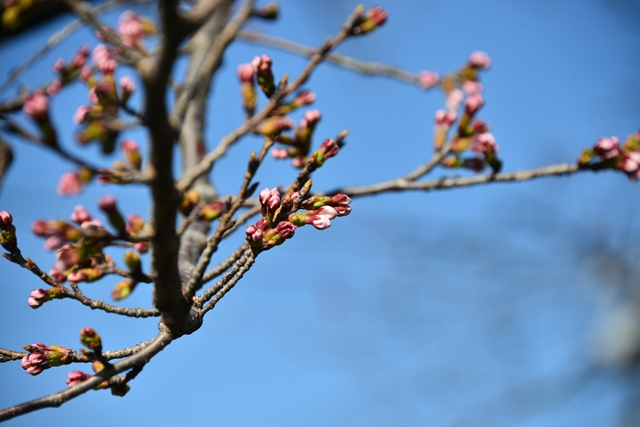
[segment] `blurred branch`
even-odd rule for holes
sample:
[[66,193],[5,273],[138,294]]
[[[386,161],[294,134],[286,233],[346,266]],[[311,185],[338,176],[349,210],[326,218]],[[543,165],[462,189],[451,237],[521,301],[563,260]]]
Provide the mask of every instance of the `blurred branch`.
[[[326,56],[325,60],[336,65],[365,74],[388,76],[412,84],[418,84],[419,80],[419,74],[409,72],[398,67],[380,63],[359,60],[339,53],[331,53]],[[307,57],[312,57],[316,51],[314,47],[305,45],[282,38],[250,30],[243,30],[238,35],[238,39],[275,48]]]
[[534,169],[495,174],[489,174],[467,177],[444,177],[438,180],[420,181],[412,181],[405,178],[400,178],[375,184],[355,187],[346,187],[335,189],[325,194],[331,194],[344,193],[352,197],[364,196],[377,194],[385,192],[393,192],[413,190],[428,191],[454,188],[459,187],[468,187],[483,184],[502,182],[516,182],[532,180],[536,178],[569,175],[585,171],[596,171],[603,170],[596,166],[580,168],[577,164],[564,164],[552,165]]

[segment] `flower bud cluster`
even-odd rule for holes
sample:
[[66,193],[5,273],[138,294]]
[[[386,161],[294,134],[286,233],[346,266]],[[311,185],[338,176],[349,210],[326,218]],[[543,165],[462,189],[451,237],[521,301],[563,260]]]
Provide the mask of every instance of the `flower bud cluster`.
[[311,139],[316,126],[321,118],[321,114],[319,110],[308,110],[304,115],[299,125],[294,131],[294,136],[280,135],[274,139],[275,141],[288,147],[287,149],[278,147],[272,149],[271,153],[274,158],[280,159],[291,158],[293,166],[297,168],[302,168],[305,164],[309,155],[311,147]]
[[50,119],[49,112],[50,105],[48,96],[39,90],[36,91],[28,95],[25,99],[23,106],[23,111],[26,116],[35,122],[41,133],[41,138],[44,143],[52,147],[57,147],[58,143],[57,139],[57,135]]
[[11,214],[6,211],[0,211],[0,243],[6,251],[12,252],[17,249],[17,242],[16,231],[15,227],[12,222],[13,220]]
[[121,36],[125,45],[144,51],[144,36],[154,34],[155,32],[155,27],[153,21],[133,11],[129,10],[122,13],[119,18],[116,29]]
[[82,166],[76,171],[69,171],[62,174],[56,188],[57,193],[62,196],[67,196],[76,195],[80,193],[86,185],[88,183],[93,179],[94,175],[92,171],[88,168]]
[[355,21],[351,30],[351,35],[363,35],[368,33],[379,27],[385,23],[388,17],[388,12],[380,7],[378,6],[374,6],[365,13],[360,15]]
[[251,62],[256,78],[258,85],[266,96],[270,98],[275,92],[275,82],[272,67],[272,59],[267,55],[260,56],[256,56]]
[[27,373],[34,376],[40,374],[42,371],[51,367],[66,365],[71,363],[73,351],[69,349],[56,345],[46,346],[41,343],[34,343],[36,344],[24,346],[24,349],[30,353],[21,360],[21,366]]
[[237,73],[241,85],[240,88],[243,108],[248,116],[253,116],[257,103],[257,98],[255,88],[255,72],[252,64],[242,64],[238,66]]
[[[246,228],[247,241],[254,250],[267,250],[282,243],[293,236],[297,227],[309,224],[320,230],[328,228],[331,224],[331,220],[339,216],[347,216],[351,211],[350,205],[351,199],[342,193],[335,196],[315,196],[307,197],[311,187],[310,179],[299,192],[292,192],[282,196],[277,188],[270,189],[266,188],[260,192],[259,198],[261,207],[262,218],[257,223]],[[305,211],[298,212],[301,208]]]
[[81,344],[89,349],[95,353],[100,353],[102,350],[102,344],[100,335],[92,328],[88,327],[80,329],[80,340]]
[[621,146],[619,138],[615,136],[600,138],[591,149],[587,149],[583,152],[578,161],[579,165],[584,167],[599,162],[602,167],[606,168],[619,170],[625,173],[630,179],[635,180],[640,179],[640,130],[633,134],[629,135],[624,145]]
[[64,298],[64,294],[61,289],[57,287],[53,287],[46,290],[40,288],[32,291],[28,300],[28,304],[31,308],[35,309],[40,307],[46,302],[50,301],[54,299],[60,299]]

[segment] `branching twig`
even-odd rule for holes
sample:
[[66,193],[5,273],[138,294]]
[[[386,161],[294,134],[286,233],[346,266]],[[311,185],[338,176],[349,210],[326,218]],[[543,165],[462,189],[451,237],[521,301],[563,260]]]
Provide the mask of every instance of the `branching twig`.
[[233,275],[229,274],[229,281],[225,280],[226,276],[217,284],[209,289],[202,296],[201,302],[207,301],[210,295],[216,294],[213,298],[201,311],[201,316],[203,316],[209,311],[214,308],[218,301],[224,297],[236,284],[252,266],[255,261],[255,256],[251,250],[247,250],[245,259],[241,259],[237,262],[238,266],[237,270],[232,270],[228,273],[234,272]]
[[106,369],[79,384],[60,392],[56,393],[2,410],[0,413],[0,422],[5,421],[24,414],[48,407],[58,407],[64,403],[92,389],[105,380],[110,378],[119,373],[143,366],[173,340],[171,336],[168,332],[160,332],[147,346],[135,354],[121,361],[114,364],[112,369]]
[[237,249],[223,261],[214,268],[208,271],[203,275],[202,280],[202,284],[206,283],[212,280],[220,275],[232,266],[244,253],[248,249],[248,245],[245,242]]

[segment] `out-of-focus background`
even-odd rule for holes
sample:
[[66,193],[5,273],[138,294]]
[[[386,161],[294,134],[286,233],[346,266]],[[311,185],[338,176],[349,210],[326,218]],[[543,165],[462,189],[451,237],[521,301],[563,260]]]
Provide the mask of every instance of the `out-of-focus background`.
[[[639,187],[620,173],[584,173],[575,176],[434,192],[389,194],[354,200],[352,215],[336,220],[329,230],[300,229],[293,240],[260,256],[255,266],[208,316],[201,330],[172,344],[146,366],[124,399],[102,391],[89,393],[56,409],[43,410],[12,421],[6,425],[40,425],[54,420],[70,425],[157,425],[202,423],[229,426],[281,425],[410,426],[640,426],[640,346]],[[460,67],[473,50],[487,51],[494,65],[482,75],[486,105],[479,115],[492,124],[506,171],[575,161],[582,150],[604,136],[625,137],[640,127],[640,4],[632,0],[394,2],[385,0],[379,4],[390,11],[388,22],[375,33],[348,41],[337,50],[353,57],[396,65],[413,72],[428,69],[443,73]],[[432,151],[433,113],[443,106],[443,95],[383,77],[368,77],[324,63],[305,86],[315,92],[323,117],[315,134],[315,145],[347,128],[351,131],[346,148],[314,175],[315,190],[371,183],[400,176],[428,159]],[[31,274],[4,261],[1,271],[0,347],[16,350],[35,342],[79,348],[78,329],[92,325],[101,335],[108,351],[130,346],[155,335],[157,321],[131,319],[89,310],[70,300],[53,301],[34,311],[26,304],[30,292],[42,284]],[[98,215],[97,197],[113,193],[124,213],[148,214],[147,191],[141,187],[109,187],[93,183],[79,197],[59,198],[54,192],[59,176],[74,166],[33,145],[11,138],[15,159],[0,192],[0,208],[13,214],[21,250],[48,270],[55,258],[30,231],[31,222],[39,218],[67,218],[77,203]],[[214,83],[206,133],[209,148],[242,121],[236,66],[260,54],[270,54],[277,76],[298,74],[306,60],[287,53],[239,41],[231,45]],[[253,22],[248,28],[314,45],[336,32],[357,2],[332,0],[284,1],[277,23]],[[64,366],[30,377],[15,363],[0,364],[0,406],[5,407],[63,389],[67,372],[89,366]],[[65,145],[78,154],[108,166],[119,157],[99,158],[97,146],[76,146],[71,118],[78,106],[87,103],[86,88],[76,84],[52,100],[52,115]],[[65,13],[35,29],[0,42],[0,81],[73,17]],[[93,32],[85,28],[74,34],[0,95],[3,100],[15,95],[21,84],[32,88],[55,77],[50,68],[57,57],[69,58],[81,44],[97,45]],[[259,138],[246,138],[217,165],[212,176],[221,194],[236,194],[249,153],[259,147]],[[287,162],[269,160],[257,175],[262,187],[289,183],[297,173]],[[81,286],[90,297],[108,299],[116,277]],[[121,305],[149,307],[151,289],[142,285]],[[236,233],[222,248],[217,262],[241,243],[244,233]],[[153,6],[134,6],[139,13],[156,16]],[[106,13],[103,19],[113,24],[123,9]],[[144,132],[129,133],[146,147]],[[436,169],[434,176],[464,172]],[[185,68],[182,61],[175,70],[178,79]],[[118,77],[132,72],[121,66]]]

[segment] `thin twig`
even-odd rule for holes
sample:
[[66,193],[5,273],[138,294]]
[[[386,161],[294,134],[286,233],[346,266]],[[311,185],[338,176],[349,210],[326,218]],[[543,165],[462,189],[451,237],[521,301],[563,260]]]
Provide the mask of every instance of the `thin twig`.
[[244,253],[248,248],[248,244],[245,242],[237,249],[223,261],[210,270],[205,273],[202,278],[202,284],[206,283],[212,280],[222,274],[234,264]]
[[384,192],[394,192],[414,190],[415,191],[429,191],[454,188],[459,187],[466,187],[484,184],[502,182],[512,182],[527,181],[536,178],[569,175],[588,170],[597,171],[602,169],[595,167],[580,167],[576,164],[570,164],[564,163],[562,164],[552,165],[529,170],[525,170],[495,174],[489,174],[467,177],[443,177],[442,179],[425,181],[408,181],[404,178],[400,178],[375,184],[355,187],[347,187],[336,189],[325,194],[331,194],[344,193],[351,197],[367,196],[377,194]]
[[216,293],[211,301],[202,309],[201,314],[202,317],[209,311],[213,309],[219,300],[223,298],[237,283],[252,266],[255,261],[255,256],[251,250],[246,250],[246,258],[242,259],[242,258],[237,262],[238,266],[237,271],[231,270],[227,273],[234,271],[233,276],[229,275],[230,279],[225,281],[226,276],[217,284],[209,289],[202,296],[201,303],[207,300],[210,294]]
[[[358,60],[339,53],[329,53],[325,59],[326,61],[351,70],[366,74],[388,76],[412,84],[419,84],[419,75],[394,66],[374,62]],[[238,39],[275,48],[307,57],[311,57],[316,51],[314,47],[301,44],[286,39],[249,30],[243,30],[238,35]]]

